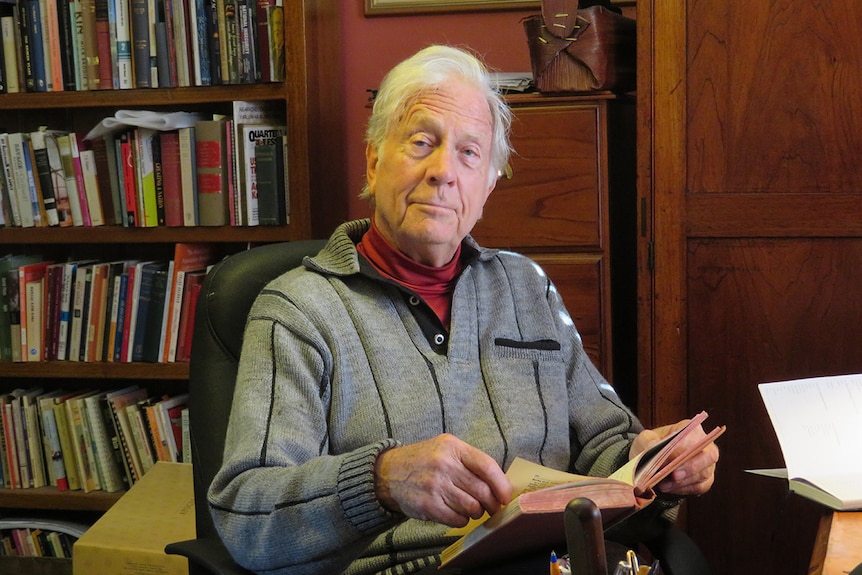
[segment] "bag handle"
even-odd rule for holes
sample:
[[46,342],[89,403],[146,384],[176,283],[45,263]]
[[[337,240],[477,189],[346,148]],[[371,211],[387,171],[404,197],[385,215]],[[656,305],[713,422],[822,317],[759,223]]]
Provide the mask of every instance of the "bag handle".
[[550,34],[559,38],[566,38],[573,39],[580,35],[585,27],[590,24],[582,18],[579,21],[578,14],[578,0],[542,0],[541,5],[542,16],[545,26]]

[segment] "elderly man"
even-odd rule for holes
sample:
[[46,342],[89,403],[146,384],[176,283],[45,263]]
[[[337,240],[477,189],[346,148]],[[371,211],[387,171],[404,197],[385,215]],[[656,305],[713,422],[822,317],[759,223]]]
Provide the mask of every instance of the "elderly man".
[[[513,493],[503,470],[517,456],[559,469],[604,477],[677,426],[645,431],[588,359],[576,329],[551,281],[535,263],[518,254],[482,248],[469,235],[508,160],[510,113],[479,60],[464,50],[432,45],[394,67],[380,86],[367,132],[367,184],[363,194],[373,206],[373,218],[341,224],[321,253],[271,283],[259,296],[247,324],[223,466],[209,490],[210,507],[221,536],[236,560],[250,570],[268,573],[317,574],[430,573],[436,571],[440,551],[453,540],[445,531],[507,504]],[[711,486],[718,450],[712,445],[661,484],[660,491],[675,497],[706,492]]]

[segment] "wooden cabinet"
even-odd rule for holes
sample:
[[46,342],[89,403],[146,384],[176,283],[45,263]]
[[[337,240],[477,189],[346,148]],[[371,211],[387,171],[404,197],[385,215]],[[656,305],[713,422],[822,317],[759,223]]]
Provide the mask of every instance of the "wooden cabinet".
[[[514,250],[528,255],[544,268],[560,292],[577,326],[588,354],[606,377],[624,382],[622,375],[632,363],[625,364],[622,358],[630,357],[631,345],[627,351],[621,338],[614,342],[614,322],[632,316],[631,307],[634,303],[633,267],[630,255],[634,253],[632,213],[634,209],[633,171],[633,101],[606,94],[560,97],[528,95],[510,97],[513,110],[511,172],[501,179],[486,205],[483,217],[472,234],[483,245]],[[611,287],[616,281],[625,288],[617,292]]]
[[862,62],[857,23],[862,21],[862,4],[855,2],[800,3],[789,0],[748,4],[711,0],[689,0],[681,2],[638,2],[638,189],[646,232],[639,247],[641,319],[641,414],[652,424],[666,424],[707,409],[713,424],[727,424],[728,431],[718,442],[721,454],[712,491],[687,502],[687,529],[711,562],[712,572],[732,575],[806,573],[822,508],[787,491],[787,484],[744,473],[745,469],[784,466],[783,457],[756,385],[764,382],[862,371],[859,342],[862,337],[862,300],[858,296],[862,275],[862,164],[859,160],[862,138]]
[[[103,118],[113,115],[119,108],[230,114],[233,100],[273,100],[283,108],[288,127],[287,162],[289,166],[288,194],[291,213],[288,226],[234,227],[130,228],[117,225],[93,227],[0,228],[0,253],[37,253],[56,261],[78,258],[119,259],[171,259],[176,242],[214,242],[222,253],[232,253],[254,244],[311,237],[311,189],[319,185],[318,178],[330,177],[316,171],[310,159],[313,151],[323,145],[318,138],[325,137],[318,125],[325,106],[338,98],[335,84],[337,43],[325,44],[317,40],[337,15],[333,2],[313,0],[285,0],[284,11],[287,81],[278,83],[241,84],[200,87],[36,93],[0,94],[0,125],[5,132],[30,132],[41,126],[85,133]],[[154,394],[175,394],[185,390],[189,365],[181,363],[90,363],[57,361],[32,363],[0,362],[0,391],[5,392],[14,388],[39,386],[49,389],[115,388],[138,382]],[[0,508],[104,512],[122,493],[64,491],[49,488],[0,490]],[[317,65],[325,59],[329,66]],[[332,139],[331,129],[324,135]]]

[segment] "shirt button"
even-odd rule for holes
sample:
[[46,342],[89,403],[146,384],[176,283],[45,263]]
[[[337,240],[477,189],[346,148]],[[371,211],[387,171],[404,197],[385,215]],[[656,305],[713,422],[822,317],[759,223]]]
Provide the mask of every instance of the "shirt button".
[[436,345],[442,345],[445,341],[445,336],[442,334],[440,334],[439,333],[434,336],[433,340]]
[[420,300],[417,296],[413,295],[411,295],[408,300],[409,304],[413,306],[417,306],[420,304]]

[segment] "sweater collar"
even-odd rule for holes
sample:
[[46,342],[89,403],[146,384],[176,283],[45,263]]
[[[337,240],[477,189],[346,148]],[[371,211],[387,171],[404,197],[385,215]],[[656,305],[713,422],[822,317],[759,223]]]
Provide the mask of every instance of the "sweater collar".
[[[304,264],[306,268],[321,273],[340,276],[348,276],[360,273],[360,262],[356,246],[371,226],[370,217],[346,222],[338,226],[331,236],[323,250],[313,257],[305,258]],[[499,250],[480,247],[469,234],[463,241],[461,259],[462,263],[466,267],[477,261],[486,261],[495,257]]]

